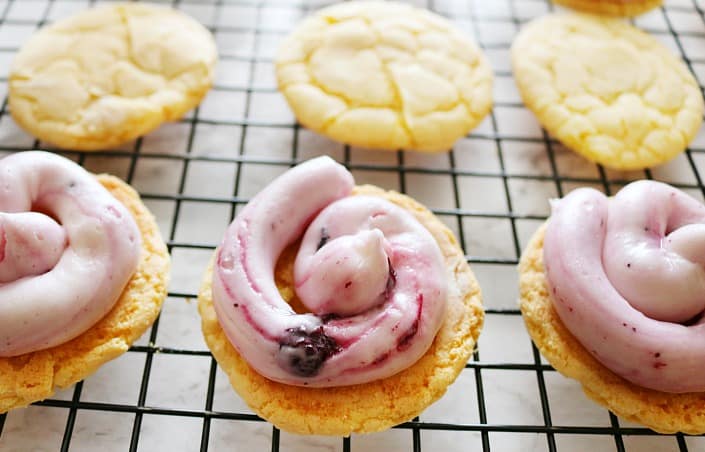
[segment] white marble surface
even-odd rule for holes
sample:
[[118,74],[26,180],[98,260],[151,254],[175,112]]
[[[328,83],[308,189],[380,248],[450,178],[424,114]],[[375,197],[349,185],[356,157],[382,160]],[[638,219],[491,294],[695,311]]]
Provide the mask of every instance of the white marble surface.
[[[212,249],[179,247],[182,243],[215,246],[234,212],[229,201],[234,197],[248,199],[286,168],[266,161],[290,161],[295,143],[299,160],[327,153],[340,160],[345,157],[344,147],[304,129],[293,130],[293,117],[275,88],[271,58],[280,39],[306,12],[324,2],[312,0],[267,0],[260,10],[246,2],[183,1],[178,6],[209,26],[228,27],[215,32],[221,55],[239,57],[222,60],[219,66],[216,86],[200,107],[197,118],[213,124],[183,122],[166,125],[141,140],[140,155],[131,171],[133,142],[119,147],[127,153],[87,156],[83,164],[93,172],[110,172],[126,179],[132,170],[132,183],[145,197],[146,204],[155,213],[164,236],[174,241],[171,292],[160,319],[154,345],[196,354],[154,353],[151,362],[144,406],[178,411],[170,415],[145,414],[141,420],[138,447],[140,451],[188,451],[200,449],[204,418],[175,415],[186,412],[198,414],[205,409],[212,362],[201,335],[194,296]],[[510,73],[508,46],[521,22],[551,10],[544,0],[435,0],[434,6],[482,44],[497,74],[494,91],[497,107],[471,136],[458,142],[452,154],[385,153],[352,148],[348,155],[350,164],[382,167],[353,169],[357,181],[405,191],[432,208],[446,212],[458,208],[464,217],[439,216],[457,234],[462,233],[466,253],[475,261],[473,268],[483,288],[486,307],[493,309],[516,309],[517,277],[514,261],[548,210],[547,198],[586,184],[603,190],[599,169],[553,141],[551,145],[557,173],[569,179],[556,183],[543,133],[534,117],[523,107]],[[419,416],[422,422],[479,426],[482,401],[488,425],[545,426],[537,372],[529,370],[465,369],[444,397]],[[16,48],[35,30],[38,17],[44,15],[49,22],[86,7],[88,1],[0,0],[0,80],[0,99],[5,98],[8,67]],[[34,406],[8,413],[0,437],[0,452],[59,451],[70,414],[67,408]],[[82,384],[80,400],[113,406],[137,406],[148,355],[135,350],[107,364]],[[75,416],[69,451],[127,451],[133,435],[135,413],[78,409]],[[548,370],[543,375],[553,426],[610,427],[609,412],[585,398],[577,383]],[[488,315],[479,345],[480,361],[490,365],[535,363],[530,341],[519,315]],[[209,451],[255,451],[272,449],[272,426],[264,422],[215,419],[210,422]],[[669,1],[668,18],[676,31],[688,34],[679,40],[702,83],[705,79],[705,22],[691,8],[704,2]],[[419,434],[421,451],[482,451],[482,435],[476,431],[422,430]],[[414,447],[412,430],[395,429],[377,434],[351,437],[352,451],[409,451]],[[491,432],[487,435],[493,451],[548,451],[549,440],[544,433]],[[553,437],[558,451],[616,451],[612,435],[558,434]],[[220,413],[252,415],[218,368],[213,388],[213,410]],[[343,451],[343,439],[280,434],[280,451]],[[651,170],[654,178],[693,186],[697,181],[687,157],[680,156],[667,165]],[[653,452],[677,450],[674,436],[623,436],[625,450]],[[34,141],[5,114],[0,117],[0,147],[31,149]],[[638,18],[635,23],[653,32],[669,47],[678,50],[662,10]],[[612,191],[625,181],[644,177],[644,173],[605,172]],[[691,157],[697,170],[705,175],[705,153],[695,151]],[[705,438],[686,438],[690,451],[705,451]],[[186,152],[197,158],[232,159],[226,162],[184,161]],[[74,397],[74,387],[57,394],[52,400],[67,401]],[[691,146],[697,151],[705,151],[705,131]],[[478,398],[477,376],[481,377],[484,398]],[[191,199],[179,202],[170,197],[180,192]],[[243,89],[251,82],[258,89],[249,96]],[[452,165],[462,173],[454,178],[446,172]],[[250,63],[246,58],[256,55],[265,61]],[[406,171],[401,175],[395,169],[403,160]],[[148,346],[149,333],[137,343]],[[440,171],[432,174],[419,171],[426,168]],[[699,189],[687,191],[702,199]],[[259,16],[260,34],[253,33]],[[620,426],[636,426],[620,419]],[[507,214],[520,216],[513,223]],[[426,7],[425,0],[412,2]]]

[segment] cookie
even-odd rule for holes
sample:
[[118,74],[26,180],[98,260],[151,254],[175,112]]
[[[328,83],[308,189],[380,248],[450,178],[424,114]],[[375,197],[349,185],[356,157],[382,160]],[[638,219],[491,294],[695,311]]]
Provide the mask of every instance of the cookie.
[[492,102],[492,73],[487,60],[474,43],[444,19],[430,12],[399,3],[365,2],[347,2],[324,8],[305,20],[282,44],[276,58],[276,71],[278,86],[301,124],[335,140],[355,146],[393,150],[404,149],[433,152],[450,150],[456,140],[464,136],[489,113]]
[[551,0],[556,4],[572,8],[581,11],[596,14],[616,16],[636,16],[661,6],[664,0]]
[[525,105],[533,111],[544,128],[567,146],[590,160],[615,169],[632,170],[654,166],[668,161],[684,150],[700,128],[704,111],[703,100],[698,84],[683,64],[655,39],[618,19],[576,14],[553,14],[533,21],[520,32],[512,46],[512,63],[516,82]]
[[11,65],[9,77],[9,105],[14,120],[28,132],[61,148],[85,150],[96,150],[118,145],[154,130],[163,122],[178,119],[199,103],[212,84],[217,54],[213,37],[203,26],[181,12],[163,7],[126,3],[86,10],[40,30],[25,43]]
[[[431,212],[409,197],[370,186],[362,186],[355,189],[354,194],[380,196],[408,210],[428,229],[440,246],[449,272],[453,275],[453,282],[449,290],[446,318],[431,347],[422,358],[410,367],[388,378],[358,385],[323,388],[315,388],[287,385],[269,380],[254,371],[241,357],[228,340],[220,325],[214,309],[211,290],[212,278],[212,265],[207,271],[198,296],[204,337],[216,360],[226,373],[236,391],[255,412],[283,430],[303,434],[342,435],[380,431],[411,419],[442,395],[464,367],[473,350],[480,332],[484,317],[479,286],[452,233]],[[297,246],[291,246],[280,257],[276,270],[276,281],[282,295],[297,310],[302,309],[294,298],[292,268]]]
[[170,264],[168,252],[159,232],[155,219],[142,203],[135,191],[119,179],[108,175],[98,175],[98,181],[131,212],[135,219],[142,236],[142,251],[138,268],[111,311],[87,331],[74,339],[55,347],[8,358],[0,358],[0,413],[50,397],[57,388],[62,389],[70,386],[94,373],[100,366],[126,352],[130,345],[150,327],[159,313],[163,301],[166,297]]
[[523,254],[519,263],[520,308],[529,333],[540,352],[561,374],[579,381],[588,397],[621,417],[644,425],[658,432],[665,433],[683,432],[690,434],[700,434],[705,432],[705,393],[667,393],[640,387],[616,375],[593,357],[566,328],[555,310],[551,301],[544,272],[543,253],[544,225],[534,235]]

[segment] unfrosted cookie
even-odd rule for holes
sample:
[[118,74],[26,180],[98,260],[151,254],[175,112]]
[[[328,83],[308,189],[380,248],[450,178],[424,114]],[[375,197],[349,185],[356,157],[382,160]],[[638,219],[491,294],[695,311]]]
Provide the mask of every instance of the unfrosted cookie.
[[699,130],[703,117],[703,100],[698,84],[681,61],[655,39],[620,20],[587,15],[567,14],[546,16],[530,23],[520,32],[512,46],[512,61],[515,78],[525,105],[534,112],[545,129],[570,148],[591,160],[616,169],[639,169],[664,163],[683,151]]
[[587,396],[623,418],[642,424],[661,433],[682,432],[692,434],[702,434],[705,430],[705,393],[667,393],[640,387],[616,375],[593,357],[565,327],[553,306],[549,293],[544,269],[543,256],[544,225],[534,235],[523,254],[519,266],[520,290],[520,308],[529,333],[543,356],[561,373],[580,382]]
[[554,3],[589,13],[618,16],[635,16],[644,13],[661,5],[664,0],[552,0]]
[[166,297],[170,264],[168,252],[159,232],[155,219],[142,203],[137,193],[125,183],[113,176],[99,175],[98,180],[116,199],[126,206],[135,219],[142,236],[142,251],[138,267],[122,294],[110,312],[88,330],[74,339],[55,347],[8,358],[0,358],[0,413],[50,397],[58,389],[66,388],[94,373],[100,366],[126,352],[130,345],[150,327],[159,313],[163,301]]
[[181,12],[163,7],[126,3],[87,10],[40,30],[22,47],[12,63],[9,78],[9,106],[16,122],[34,136],[63,148],[94,150],[114,146],[149,132],[164,122],[177,119],[198,104],[212,84],[217,54],[213,37],[203,26]]
[[446,20],[427,11],[399,3],[365,2],[348,2],[324,8],[305,20],[282,44],[276,59],[276,71],[279,87],[300,122],[307,127],[344,143],[359,146],[394,150],[447,151],[481,121],[490,110],[492,102],[492,74],[488,62],[475,44]]
[[[199,293],[199,310],[205,339],[215,358],[228,376],[233,387],[255,412],[283,430],[301,434],[342,435],[380,431],[411,419],[444,394],[448,385],[453,382],[465,365],[473,350],[480,332],[484,317],[479,286],[451,231],[429,211],[411,198],[394,192],[388,192],[372,186],[362,186],[355,189],[354,194],[380,196],[410,211],[431,233],[442,251],[451,280],[445,321],[430,348],[422,358],[410,367],[388,378],[358,385],[326,388],[311,388],[287,385],[269,380],[254,371],[242,358],[228,340],[220,325],[213,306],[211,289],[212,265],[207,271]],[[294,297],[292,269],[296,250],[291,247],[284,252],[277,265],[275,278],[282,296],[298,310],[302,308]]]

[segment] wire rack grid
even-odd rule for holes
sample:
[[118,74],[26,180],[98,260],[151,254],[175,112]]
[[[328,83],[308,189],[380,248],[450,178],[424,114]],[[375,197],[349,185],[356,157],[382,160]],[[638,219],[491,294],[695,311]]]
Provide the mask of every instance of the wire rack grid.
[[[448,17],[477,40],[491,61],[495,74],[495,106],[490,116],[448,154],[426,155],[410,152],[375,152],[339,145],[299,127],[276,90],[271,61],[278,42],[307,13],[325,4],[314,0],[176,0],[163,2],[194,16],[215,34],[221,57],[215,86],[201,105],[187,117],[124,146],[99,153],[60,151],[92,171],[114,173],[135,186],[156,216],[173,258],[173,281],[162,314],[147,334],[122,357],[102,367],[95,375],[45,401],[0,416],[0,451],[162,450],[415,451],[517,450],[528,451],[705,451],[705,438],[660,434],[618,418],[585,398],[578,384],[557,374],[541,357],[524,330],[517,306],[517,259],[531,234],[548,215],[547,198],[559,196],[578,186],[593,186],[609,194],[633,179],[653,178],[672,183],[702,200],[705,192],[701,175],[705,165],[705,133],[701,133],[686,152],[665,166],[640,172],[614,172],[582,160],[545,134],[521,102],[512,79],[508,56],[511,40],[524,22],[554,9],[546,0],[419,0],[413,2]],[[227,223],[248,199],[277,175],[301,160],[328,153],[351,169],[359,183],[371,183],[405,192],[429,206],[457,235],[482,286],[488,312],[478,348],[447,395],[417,418],[383,433],[345,438],[307,437],[286,434],[262,421],[235,395],[202,341],[194,300],[203,270]],[[13,55],[30,34],[45,24],[99,2],[78,0],[0,0],[0,154],[50,147],[23,133],[13,122],[7,107],[7,74]],[[663,7],[634,21],[679,54],[702,85],[705,81],[705,2],[698,0],[670,0]]]

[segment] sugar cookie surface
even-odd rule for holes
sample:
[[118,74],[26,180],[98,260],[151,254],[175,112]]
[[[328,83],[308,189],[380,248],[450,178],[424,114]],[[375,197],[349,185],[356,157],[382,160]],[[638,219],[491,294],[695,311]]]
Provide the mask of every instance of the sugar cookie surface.
[[552,0],[554,3],[575,9],[580,11],[597,14],[620,16],[635,16],[644,13],[661,5],[664,0]]
[[545,229],[544,224],[534,235],[522,255],[519,266],[520,304],[522,315],[529,333],[540,352],[561,374],[579,381],[588,397],[621,417],[644,425],[658,432],[665,433],[684,432],[690,434],[705,434],[705,393],[667,393],[640,387],[616,375],[595,359],[565,327],[553,306],[548,290],[543,261],[543,244]]
[[[323,388],[309,388],[278,383],[263,377],[247,364],[228,340],[218,321],[212,301],[212,265],[207,269],[198,297],[198,306],[205,340],[218,363],[228,376],[233,387],[255,412],[281,429],[294,433],[345,436],[351,433],[366,433],[384,430],[411,419],[444,394],[447,388],[463,369],[473,350],[483,324],[484,316],[480,288],[452,232],[427,209],[409,197],[372,186],[355,187],[354,194],[379,196],[408,210],[426,227],[438,243],[445,260],[449,281],[446,317],[429,350],[412,366],[390,377],[359,385]],[[281,294],[297,311],[303,306],[295,300],[293,286],[293,264],[296,251],[290,247],[281,256],[275,272],[275,278]]]
[[142,236],[142,251],[138,267],[111,311],[97,323],[78,337],[54,347],[9,358],[0,358],[0,413],[50,397],[58,389],[64,389],[91,375],[103,364],[125,353],[131,344],[141,336],[154,322],[166,297],[169,278],[170,258],[154,218],[141,201],[137,193],[125,183],[113,176],[99,175],[98,180],[116,199],[125,205],[135,219]]
[[572,149],[589,159],[616,169],[639,169],[664,163],[683,151],[696,134],[703,120],[703,99],[697,83],[684,64],[655,39],[620,20],[578,14],[544,16],[530,23],[520,32],[512,46],[512,62],[515,78],[524,102],[536,115],[546,130]]
[[213,37],[205,28],[183,13],[163,7],[126,3],[86,10],[40,30],[27,41],[13,61],[9,76],[9,104],[13,117],[25,129],[37,137],[65,148],[93,150],[117,145],[153,130],[163,122],[176,119],[198,104],[212,84],[217,54]]
[[395,150],[400,148],[427,151],[448,151],[457,139],[465,135],[482,120],[491,108],[492,74],[488,62],[474,43],[444,19],[430,12],[399,3],[363,2],[348,2],[324,8],[305,20],[283,43],[276,58],[276,71],[279,87],[300,122],[307,127],[341,142],[359,146]]

